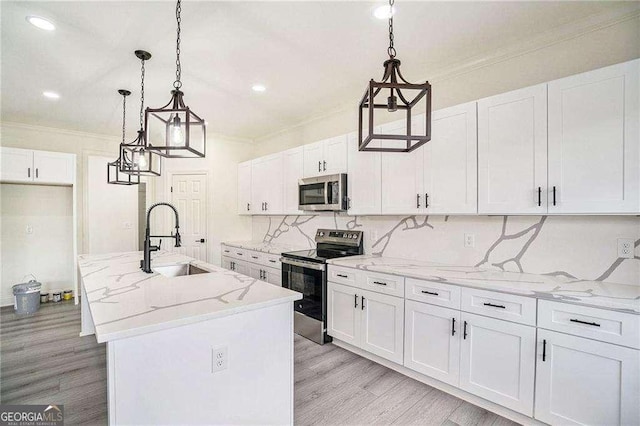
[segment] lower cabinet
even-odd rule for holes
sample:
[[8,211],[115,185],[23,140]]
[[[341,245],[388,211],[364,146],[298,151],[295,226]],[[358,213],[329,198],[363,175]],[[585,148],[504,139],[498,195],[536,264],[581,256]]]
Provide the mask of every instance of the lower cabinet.
[[405,339],[404,366],[418,372],[455,386],[459,383],[460,350],[461,332],[460,311],[421,303],[409,300],[405,301]]
[[279,256],[246,249],[240,249],[222,244],[222,267],[278,286],[282,286],[282,274],[281,269],[276,266],[280,265],[278,260]]
[[270,268],[257,264],[249,263],[249,273],[248,275],[256,279],[268,282],[275,285],[282,286],[282,279],[281,270],[274,268]]
[[225,257],[223,255],[222,260],[222,267],[244,275],[250,276],[250,265],[248,262],[236,260],[237,259]]
[[533,416],[534,381],[535,373],[536,329],[533,327],[462,312],[462,325],[461,329],[462,339],[460,357],[460,377],[459,388],[528,416]]
[[636,350],[565,334],[538,329],[538,343],[535,418],[548,424],[581,425],[640,425],[640,353]]
[[401,364],[403,360],[404,298],[377,293],[357,288],[329,282],[328,287],[328,335],[351,344],[388,360]]

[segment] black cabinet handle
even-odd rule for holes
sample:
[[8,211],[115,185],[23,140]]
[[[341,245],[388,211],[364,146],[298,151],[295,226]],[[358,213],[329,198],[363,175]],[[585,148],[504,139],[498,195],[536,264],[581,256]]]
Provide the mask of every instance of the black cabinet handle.
[[467,335],[467,321],[464,321],[463,324],[463,339],[465,339],[466,341]]
[[347,275],[339,274],[335,274],[339,277],[344,278],[348,278],[348,277]]
[[254,259],[258,259],[258,256],[252,256],[254,255],[250,256]]
[[268,202],[265,202],[265,211],[268,211]]
[[578,319],[570,319],[570,322],[578,323],[586,325],[594,326],[598,327],[602,326],[599,324],[594,322],[590,322],[582,321]]
[[321,169],[321,161],[319,161],[318,164],[318,170],[319,172],[323,171]]
[[354,294],[354,308],[357,308],[358,306],[358,295],[356,294]]
[[239,256],[240,256],[244,255],[240,252],[235,253]]
[[454,336],[456,331],[455,328],[455,320],[456,322],[455,318],[452,318],[452,326],[451,335]]
[[420,194],[417,194],[416,202],[417,208],[420,208]]
[[274,263],[276,263],[276,260],[270,259],[269,262]]
[[365,308],[365,298],[363,295],[361,298],[361,310],[364,310]]
[[484,303],[484,306],[488,306],[498,308],[505,309],[507,308],[503,305],[498,305],[490,303]]
[[323,171],[326,171],[326,161],[323,161]]
[[36,178],[40,177],[39,176],[39,170],[37,167],[35,170]]
[[374,284],[386,286],[387,284],[388,283],[376,281],[373,281]]
[[250,203],[247,203],[247,211],[250,211]]
[[427,294],[437,296],[440,294],[436,292],[427,291],[423,290],[421,292],[425,294]]
[[553,186],[552,190],[553,196],[553,204],[555,207],[556,203],[556,186]]
[[203,238],[200,239],[194,241],[196,242],[203,243],[204,243],[207,241]]
[[543,346],[542,357],[542,361],[545,362],[546,360],[546,339],[543,339]]
[[28,176],[30,179],[31,175],[31,168],[28,168]]
[[429,207],[428,198],[428,193],[425,193],[425,208],[428,208]]
[[351,209],[351,199],[349,196],[347,199],[347,210]]
[[538,187],[538,206],[541,206],[541,198],[542,188],[540,187]]

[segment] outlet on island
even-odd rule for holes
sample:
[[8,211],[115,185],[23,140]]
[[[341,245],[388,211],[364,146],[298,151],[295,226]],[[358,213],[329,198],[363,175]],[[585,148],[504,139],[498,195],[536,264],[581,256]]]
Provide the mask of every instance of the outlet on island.
[[223,370],[226,370],[228,366],[228,348],[225,346],[219,346],[221,347],[216,347],[212,349],[212,373],[216,373]]

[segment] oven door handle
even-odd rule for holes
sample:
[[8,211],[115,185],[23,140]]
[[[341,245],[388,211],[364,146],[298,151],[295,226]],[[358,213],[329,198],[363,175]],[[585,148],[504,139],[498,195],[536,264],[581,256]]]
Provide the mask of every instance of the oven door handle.
[[330,182],[326,181],[324,183],[324,205],[327,206],[329,205],[329,183]]
[[320,264],[309,262],[297,260],[289,258],[281,257],[280,261],[284,264],[317,270],[321,271],[325,271],[325,264]]

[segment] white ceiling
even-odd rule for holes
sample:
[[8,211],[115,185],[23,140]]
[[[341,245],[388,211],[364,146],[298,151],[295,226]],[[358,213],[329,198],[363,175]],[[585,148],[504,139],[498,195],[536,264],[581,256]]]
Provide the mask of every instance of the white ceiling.
[[[208,121],[209,132],[250,139],[257,138],[334,109],[352,98],[355,106],[370,77],[380,79],[387,43],[387,22],[372,18],[372,9],[382,2],[205,2],[185,1],[183,5],[182,58],[185,101],[195,112]],[[1,1],[2,120],[119,136],[121,125],[121,98],[116,89],[125,88],[133,92],[128,101],[128,138],[133,138],[138,121],[140,64],[133,54],[134,49],[147,49],[154,57],[147,63],[146,90],[147,106],[158,107],[168,102],[175,74],[175,33],[174,2],[53,2]],[[521,42],[571,22],[624,7],[616,2],[412,2],[396,1],[395,38],[405,77],[414,81],[427,79],[429,72]],[[39,30],[24,21],[28,14],[44,16],[55,22],[57,29],[53,33]],[[54,102],[41,96],[44,89],[59,92],[62,97]],[[268,89],[261,95],[250,90],[253,83],[264,83]]]

